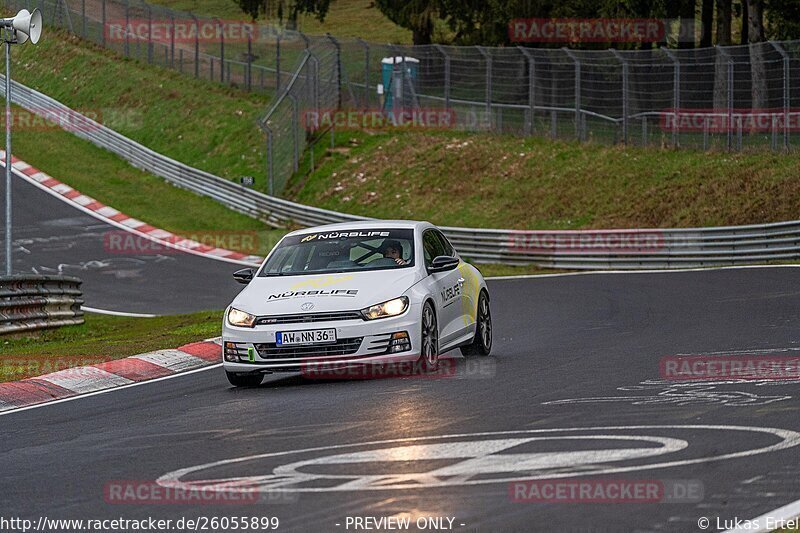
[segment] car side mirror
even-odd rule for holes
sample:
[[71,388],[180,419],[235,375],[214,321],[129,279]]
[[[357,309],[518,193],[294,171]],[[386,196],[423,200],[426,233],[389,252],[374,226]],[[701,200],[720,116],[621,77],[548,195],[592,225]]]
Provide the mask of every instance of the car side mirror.
[[433,259],[432,263],[429,269],[430,273],[449,271],[455,269],[458,265],[460,261],[458,258],[449,256],[438,256]]
[[247,284],[253,279],[255,272],[252,268],[246,268],[234,272],[233,276],[236,281],[242,284]]

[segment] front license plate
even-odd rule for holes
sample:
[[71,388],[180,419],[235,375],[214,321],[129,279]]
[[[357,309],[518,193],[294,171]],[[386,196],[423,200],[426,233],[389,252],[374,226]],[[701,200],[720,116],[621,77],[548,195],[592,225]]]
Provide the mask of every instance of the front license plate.
[[304,344],[317,344],[336,343],[336,329],[321,329],[319,330],[314,330],[287,332],[276,332],[276,342],[277,346]]

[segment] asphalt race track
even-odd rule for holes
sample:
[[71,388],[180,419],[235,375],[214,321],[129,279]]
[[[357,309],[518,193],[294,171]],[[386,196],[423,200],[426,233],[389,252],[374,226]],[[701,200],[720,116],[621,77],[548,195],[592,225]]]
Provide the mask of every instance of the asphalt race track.
[[[171,250],[164,251],[120,250],[109,246],[109,235],[120,234],[121,230],[84,213],[15,176],[13,180],[13,225],[14,273],[60,274],[76,276],[83,280],[82,290],[88,307],[127,313],[168,314],[225,308],[242,288],[232,278],[230,274],[243,266]],[[0,182],[0,198],[4,203],[5,183],[4,178]]]
[[[800,499],[800,400],[796,382],[756,382],[668,383],[660,380],[659,359],[674,354],[794,353],[800,339],[800,268],[763,268],[674,273],[587,275],[490,282],[495,329],[494,356],[476,363],[457,357],[455,373],[438,379],[418,377],[318,382],[295,376],[269,376],[260,388],[232,389],[219,368],[0,416],[1,512],[7,516],[62,518],[278,516],[281,531],[346,531],[347,516],[452,516],[455,531],[698,531],[698,518],[750,519]],[[669,486],[690,481],[703,490],[681,503],[536,503],[511,501],[509,479],[558,477],[657,480]],[[186,483],[213,488],[228,483],[263,490],[264,501],[246,504],[177,505],[106,502],[104,487],[121,480],[160,480],[162,484]]]

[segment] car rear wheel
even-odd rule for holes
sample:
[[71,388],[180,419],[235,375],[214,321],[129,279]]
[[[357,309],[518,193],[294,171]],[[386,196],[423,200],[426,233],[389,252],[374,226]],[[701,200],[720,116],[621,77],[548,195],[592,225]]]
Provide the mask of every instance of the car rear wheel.
[[431,303],[427,302],[423,305],[422,318],[422,334],[420,362],[424,370],[432,371],[437,369],[439,360],[439,348],[438,339],[439,337],[438,326],[435,312]]
[[259,373],[248,373],[244,374],[226,371],[226,375],[229,382],[234,386],[238,387],[257,386],[261,384],[263,380],[263,375]]
[[491,353],[492,339],[492,322],[488,294],[482,290],[479,297],[476,321],[476,330],[474,338],[471,344],[461,347],[462,355],[467,356],[487,356]]

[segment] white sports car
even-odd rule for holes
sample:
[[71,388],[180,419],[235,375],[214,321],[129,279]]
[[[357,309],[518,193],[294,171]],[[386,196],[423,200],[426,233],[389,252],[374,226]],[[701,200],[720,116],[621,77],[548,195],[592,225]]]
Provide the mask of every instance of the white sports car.
[[225,312],[222,333],[225,370],[230,383],[236,386],[252,386],[260,384],[264,374],[275,372],[301,372],[311,365],[354,366],[412,360],[425,370],[437,369],[440,354],[459,346],[463,355],[489,355],[492,343],[492,326],[487,285],[478,270],[462,260],[439,228],[425,222],[379,220],[328,225],[288,233],[274,248],[259,269],[243,269],[233,274],[236,280],[247,285]]

